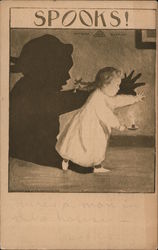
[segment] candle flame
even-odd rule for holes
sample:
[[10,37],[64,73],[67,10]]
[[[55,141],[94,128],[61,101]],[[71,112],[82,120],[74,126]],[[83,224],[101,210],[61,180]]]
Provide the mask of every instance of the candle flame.
[[131,124],[135,124],[136,119],[135,116],[134,110],[130,110],[129,113],[129,119],[131,123]]

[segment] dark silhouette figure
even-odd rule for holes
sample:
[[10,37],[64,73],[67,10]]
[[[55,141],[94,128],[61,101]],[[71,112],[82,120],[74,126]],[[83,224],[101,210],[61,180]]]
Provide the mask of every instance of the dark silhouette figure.
[[[60,91],[63,84],[70,78],[69,71],[73,64],[71,55],[73,50],[72,44],[65,44],[55,37],[51,35],[45,35],[40,37],[33,39],[24,45],[19,58],[10,57],[13,64],[11,67],[11,72],[16,73],[20,72],[23,73],[23,77],[18,81],[16,83],[10,94],[10,133],[9,144],[10,156],[27,161],[43,165],[57,167],[61,167],[61,158],[55,150],[56,138],[59,132],[59,115],[66,113],[81,107],[86,100],[90,92],[86,91],[77,91],[75,94],[73,90],[69,91]],[[78,168],[78,172],[91,172],[93,169],[82,168],[82,170]],[[76,165],[71,163],[70,168],[75,169]]]
[[33,162],[39,164],[59,167],[61,164],[61,159],[55,150],[56,138],[59,131],[59,115],[76,109],[82,106],[88,96],[88,92],[80,92],[76,94],[71,91],[60,91],[61,87],[70,77],[68,73],[73,64],[71,55],[74,48],[69,44],[64,44],[57,38],[51,35],[44,35],[44,36],[34,39],[24,45],[19,58],[10,58],[14,65],[11,65],[11,72],[22,72],[24,76],[17,82],[11,92],[10,97],[10,156],[20,159]]

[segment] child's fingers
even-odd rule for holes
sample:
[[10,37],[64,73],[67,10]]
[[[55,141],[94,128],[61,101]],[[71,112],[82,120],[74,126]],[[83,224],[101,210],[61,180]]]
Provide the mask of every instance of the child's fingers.
[[138,95],[140,96],[144,95],[144,91],[143,90],[139,92]]
[[140,91],[139,95],[141,95],[139,96],[143,95],[143,91]]
[[145,95],[143,91],[142,92],[137,94],[138,97],[143,98],[145,97]]
[[144,96],[142,97],[146,96],[144,94],[144,90],[142,90],[138,92],[137,96]]
[[137,95],[137,99],[139,102],[143,102],[146,96],[143,94],[139,94]]
[[145,97],[146,96],[141,96],[140,101],[143,102]]
[[144,94],[143,93],[141,96],[143,100],[146,96]]

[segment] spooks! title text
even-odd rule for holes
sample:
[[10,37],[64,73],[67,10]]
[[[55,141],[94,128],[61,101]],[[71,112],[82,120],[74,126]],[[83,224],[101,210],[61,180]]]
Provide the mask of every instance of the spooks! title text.
[[35,14],[34,25],[38,27],[46,26],[51,27],[57,27],[59,26],[64,28],[65,27],[72,27],[76,25],[76,23],[82,27],[112,27],[116,28],[123,24],[124,26],[128,26],[129,14],[129,12],[125,10],[120,10],[122,11],[115,9],[111,10],[103,9],[71,9],[50,9],[46,10],[40,9],[35,12]]

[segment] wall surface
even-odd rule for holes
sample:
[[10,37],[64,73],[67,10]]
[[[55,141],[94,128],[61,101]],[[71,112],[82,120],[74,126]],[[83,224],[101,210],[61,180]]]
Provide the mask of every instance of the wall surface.
[[[105,30],[101,31],[93,30],[64,30],[42,29],[13,29],[11,32],[11,55],[18,57],[24,44],[31,39],[48,33],[56,36],[65,43],[69,43],[73,44],[73,62],[74,64],[70,71],[71,80],[69,80],[66,88],[71,88],[74,80],[82,77],[83,80],[88,81],[94,80],[96,74],[99,69],[109,65],[120,69],[128,74],[134,69],[136,74],[141,72],[142,76],[139,81],[147,83],[143,88],[139,88],[138,92],[143,90],[146,97],[144,102],[136,104],[130,107],[127,107],[117,111],[120,121],[130,127],[133,118],[140,129],[133,131],[126,130],[121,134],[128,135],[154,135],[155,127],[155,50],[149,49],[135,49],[135,30]],[[10,89],[12,88],[17,80],[20,76],[20,74],[11,74],[10,79]],[[67,114],[62,120],[68,119],[71,114]],[[118,131],[113,131],[114,134],[120,134],[120,132]]]

